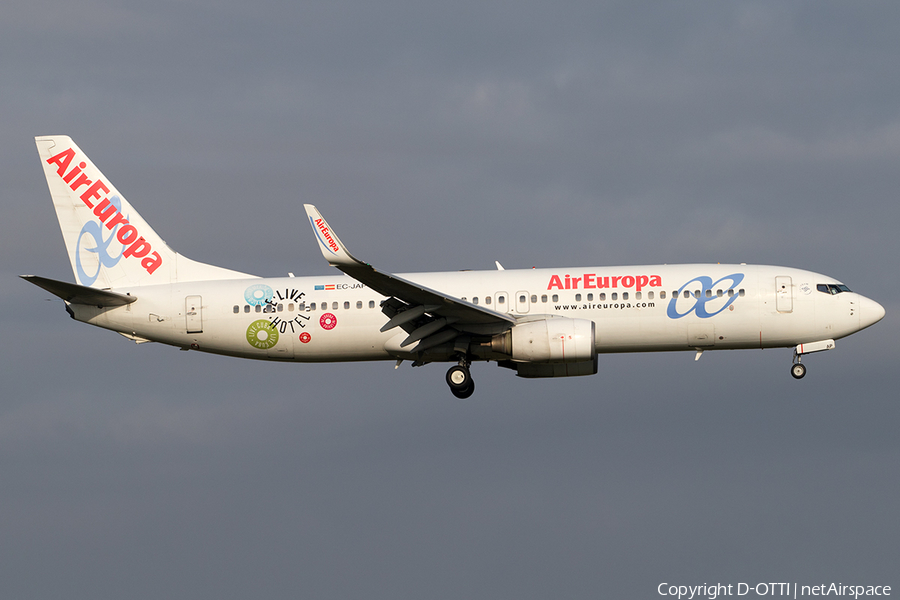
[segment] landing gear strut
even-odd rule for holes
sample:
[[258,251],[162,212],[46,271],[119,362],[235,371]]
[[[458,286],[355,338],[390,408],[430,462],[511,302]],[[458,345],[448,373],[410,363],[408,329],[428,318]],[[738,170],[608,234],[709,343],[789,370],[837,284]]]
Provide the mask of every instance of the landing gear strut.
[[797,379],[801,379],[805,376],[807,371],[806,366],[801,363],[801,355],[795,351],[794,358],[794,362],[791,368],[791,374],[793,378]]
[[470,397],[474,391],[474,382],[472,378],[467,364],[461,361],[461,364],[451,367],[446,374],[446,380],[450,388],[451,393],[458,398],[463,399]]

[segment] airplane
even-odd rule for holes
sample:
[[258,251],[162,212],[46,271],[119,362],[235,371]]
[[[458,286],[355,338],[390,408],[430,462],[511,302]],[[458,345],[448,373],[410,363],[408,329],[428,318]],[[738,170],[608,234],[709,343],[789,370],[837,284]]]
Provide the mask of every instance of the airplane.
[[791,374],[796,380],[805,377],[804,355],[834,349],[836,340],[873,325],[885,316],[884,307],[831,277],[796,268],[742,264],[702,264],[506,269],[496,262],[496,270],[390,274],[355,258],[314,205],[303,205],[319,249],[328,263],[343,273],[323,276],[266,278],[194,261],[173,251],[68,136],[42,136],[35,139],[75,278],[75,284],[32,275],[20,276],[63,300],[71,318],[116,332],[137,343],[158,342],[190,350],[244,358],[290,362],[395,361],[395,369],[405,360],[418,367],[430,363],[451,363],[445,379],[454,397],[469,398],[475,390],[470,368],[473,362],[494,362],[526,379],[596,375],[600,353],[682,351],[695,352],[695,360],[710,349],[793,348]]

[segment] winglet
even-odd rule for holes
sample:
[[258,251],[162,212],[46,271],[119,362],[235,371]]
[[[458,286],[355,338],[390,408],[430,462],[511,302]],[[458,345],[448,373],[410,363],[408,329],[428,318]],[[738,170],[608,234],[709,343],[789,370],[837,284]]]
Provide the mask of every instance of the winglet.
[[308,204],[303,204],[308,216],[313,230],[319,243],[321,252],[327,261],[333,266],[346,265],[344,266],[357,265],[361,263],[352,256],[328,224],[314,205]]

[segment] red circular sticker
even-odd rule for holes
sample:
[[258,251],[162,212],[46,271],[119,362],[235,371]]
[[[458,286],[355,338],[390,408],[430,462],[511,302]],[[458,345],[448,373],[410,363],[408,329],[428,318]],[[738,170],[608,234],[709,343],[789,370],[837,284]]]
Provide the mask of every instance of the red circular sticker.
[[337,323],[337,319],[335,315],[331,313],[324,313],[320,318],[320,325],[323,329],[328,330],[334,329]]
[[300,334],[299,338],[300,342],[304,343],[309,343],[311,339],[311,335],[309,333],[305,332]]

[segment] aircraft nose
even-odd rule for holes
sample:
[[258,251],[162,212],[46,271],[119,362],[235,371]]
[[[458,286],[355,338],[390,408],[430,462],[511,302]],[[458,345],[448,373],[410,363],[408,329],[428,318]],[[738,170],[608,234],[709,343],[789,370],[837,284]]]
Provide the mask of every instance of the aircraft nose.
[[860,297],[860,324],[861,328],[866,328],[880,321],[885,315],[885,310],[883,306],[873,300],[865,297]]

